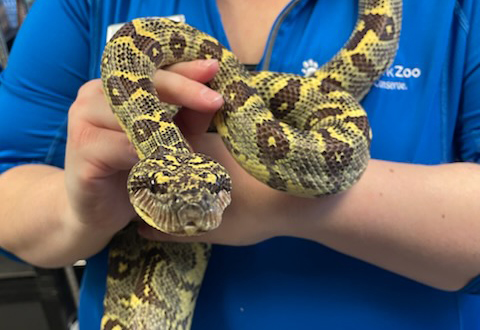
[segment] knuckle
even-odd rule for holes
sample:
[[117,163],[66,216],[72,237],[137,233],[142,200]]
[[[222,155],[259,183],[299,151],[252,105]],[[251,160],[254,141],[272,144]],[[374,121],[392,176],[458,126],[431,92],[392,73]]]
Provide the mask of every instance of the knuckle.
[[188,71],[194,70],[200,67],[200,65],[203,60],[195,60],[191,61],[183,62],[176,63],[165,68],[166,71],[174,72],[178,74],[185,75],[189,72]]
[[90,144],[98,138],[98,133],[99,133],[97,128],[83,121],[70,121],[68,127],[68,140],[71,146],[75,149],[79,149],[86,146]]
[[85,98],[90,98],[95,95],[102,94],[103,94],[103,89],[102,84],[100,79],[94,79],[87,82],[80,87],[77,94],[77,99],[87,97]]
[[90,186],[94,180],[95,176],[95,172],[93,166],[92,166],[87,163],[85,167],[85,165],[80,167],[75,173],[75,181],[77,182],[78,188],[85,192],[91,189]]
[[69,111],[69,118],[76,118],[78,115],[88,113],[88,111],[86,111],[94,105],[98,99],[98,96],[103,95],[103,91],[101,82],[98,78],[87,82],[79,88],[75,101],[72,104]]
[[68,112],[68,118],[69,124],[78,120],[79,120],[81,114],[82,114],[84,106],[84,104],[77,98],[72,104]]

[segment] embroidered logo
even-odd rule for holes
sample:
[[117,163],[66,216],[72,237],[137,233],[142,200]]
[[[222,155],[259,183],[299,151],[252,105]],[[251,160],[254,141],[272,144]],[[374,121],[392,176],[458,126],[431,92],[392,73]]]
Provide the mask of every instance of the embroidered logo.
[[[380,79],[374,83],[374,86],[380,89],[392,90],[405,91],[409,89],[408,80],[417,79],[421,77],[423,73],[421,69],[417,67],[407,67],[403,65],[396,64],[387,69]],[[311,77],[319,68],[319,63],[312,59],[307,60],[303,61],[301,71],[305,77]],[[389,80],[394,79],[395,81]]]
[[318,69],[319,67],[318,62],[317,62],[312,59],[307,59],[309,60],[303,61],[303,67],[301,70],[305,77],[309,77],[313,75]]
[[[411,79],[419,79],[422,75],[422,70],[417,67],[412,68],[401,65],[393,65],[389,67],[380,79],[374,83],[374,86],[381,89],[392,90],[401,90],[405,91],[409,89],[408,86],[407,81]],[[397,79],[402,81],[384,80],[389,78]]]

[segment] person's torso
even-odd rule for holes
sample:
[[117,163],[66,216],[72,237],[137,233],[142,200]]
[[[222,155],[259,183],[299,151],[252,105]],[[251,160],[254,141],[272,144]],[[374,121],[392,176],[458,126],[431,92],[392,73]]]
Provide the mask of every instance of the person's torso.
[[[480,318],[466,310],[480,306],[478,297],[435,290],[341,254],[315,243],[291,238],[276,238],[251,247],[215,247],[199,297],[193,324],[193,329],[406,329],[433,329],[438,330],[475,329],[480,327]],[[372,156],[380,159],[413,163],[434,164],[452,161],[455,157],[454,134],[462,77],[463,55],[464,49],[454,0],[436,1],[406,0],[404,4],[404,19],[399,51],[393,64],[373,87],[362,103],[367,110],[373,131]],[[304,74],[328,61],[348,39],[356,20],[358,5],[353,0],[319,1],[300,0],[291,2],[280,15],[273,26],[263,57],[256,69]],[[108,25],[127,21],[137,17],[183,15],[186,22],[213,36],[229,48],[215,0],[194,1],[178,0],[134,0],[130,1],[92,1],[90,78],[99,77],[99,63]],[[83,330],[98,326],[105,284],[107,252],[103,252],[90,260],[85,277],[80,316]]]

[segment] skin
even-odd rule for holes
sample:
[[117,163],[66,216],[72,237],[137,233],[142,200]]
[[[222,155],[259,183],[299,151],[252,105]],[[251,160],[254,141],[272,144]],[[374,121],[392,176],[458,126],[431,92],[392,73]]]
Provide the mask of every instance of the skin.
[[[156,73],[155,85],[162,100],[180,104],[185,108],[176,119],[194,150],[209,154],[225,165],[231,174],[234,186],[232,204],[227,208],[222,225],[217,229],[201,237],[193,238],[170,237],[146,226],[139,227],[140,234],[153,240],[200,241],[230,245],[250,245],[276,236],[290,236],[308,239],[428,285],[445,290],[458,290],[480,273],[480,231],[478,193],[480,182],[480,165],[464,163],[424,166],[371,160],[364,175],[353,188],[342,194],[316,199],[301,199],[275,191],[254,180],[233,161],[217,135],[205,133],[209,120],[222,103],[220,96],[203,85],[213,77],[219,67],[216,62],[195,61],[176,65]],[[137,160],[132,147],[118,125],[105,100],[99,79],[83,85],[70,110],[65,170],[43,165],[25,165],[16,167],[0,175],[0,246],[33,264],[45,267],[57,267],[91,256],[102,249],[115,233],[135,217],[125,189],[126,174]],[[246,29],[231,12],[237,12],[234,2],[227,0],[228,6],[219,5],[223,21],[231,25],[230,29]],[[235,36],[229,36],[232,47],[244,62],[255,63],[262,51],[249,54]],[[262,49],[265,39],[258,32],[259,38],[252,37],[250,45]],[[253,12],[251,24],[260,21]],[[250,33],[236,35],[248,37]]]

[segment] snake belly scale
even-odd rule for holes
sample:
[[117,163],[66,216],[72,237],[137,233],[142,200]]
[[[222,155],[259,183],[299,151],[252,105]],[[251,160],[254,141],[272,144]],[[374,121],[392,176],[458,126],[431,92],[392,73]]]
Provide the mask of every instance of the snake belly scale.
[[[140,161],[131,170],[127,185],[131,202],[139,216],[153,228],[175,235],[197,235],[216,228],[220,224],[223,211],[230,204],[231,180],[225,168],[210,157],[193,152],[172,119],[178,108],[160,101],[151,79],[155,70],[178,62],[212,58],[219,59],[220,70],[208,85],[224,96],[225,104],[214,117],[214,124],[231,154],[248,173],[271,187],[297,196],[314,197],[337,193],[349,189],[360,177],[368,164],[371,132],[366,114],[359,102],[393,61],[398,47],[402,14],[402,0],[360,0],[357,23],[351,36],[343,48],[328,62],[308,77],[267,71],[248,73],[236,57],[215,39],[186,24],[174,22],[164,18],[140,18],[124,25],[106,45],[101,65],[104,90],[113,111],[139,155]],[[207,264],[211,247],[200,243],[188,244],[151,242],[141,238],[130,227],[114,237],[110,245],[109,263],[102,329],[190,329],[196,300]]]

